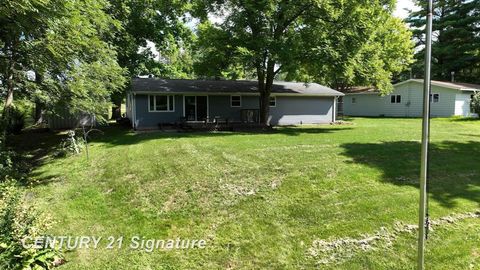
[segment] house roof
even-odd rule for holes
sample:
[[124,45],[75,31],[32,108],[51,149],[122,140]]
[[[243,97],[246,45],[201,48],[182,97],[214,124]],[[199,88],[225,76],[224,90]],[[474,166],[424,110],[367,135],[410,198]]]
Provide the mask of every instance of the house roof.
[[347,90],[346,92],[347,96],[349,94],[379,94],[380,92],[376,89],[374,87],[356,86]]
[[[155,78],[134,78],[132,81],[132,92],[137,93],[192,93],[203,94],[207,93],[214,94],[258,94],[258,88],[257,81],[243,80],[195,80],[175,79],[175,80]],[[324,96],[343,96],[344,94],[322,85],[315,83],[308,83],[288,82],[274,81],[272,89],[272,94],[289,95]]]
[[[476,91],[480,90],[480,85],[474,84],[464,83],[458,82],[454,82],[440,81],[432,80],[431,83],[432,85],[449,88],[452,89],[464,91]],[[415,82],[423,84],[425,80],[421,79],[411,79],[406,81],[395,84],[398,85],[408,82]]]
[[[480,85],[474,84],[465,83],[457,82],[451,82],[431,80],[431,85],[462,91],[480,91]],[[380,91],[372,87],[354,87],[345,94],[349,95],[354,94],[380,94]],[[423,84],[425,80],[421,79],[410,79],[393,85],[395,86],[393,87],[402,85],[407,83],[412,82]]]

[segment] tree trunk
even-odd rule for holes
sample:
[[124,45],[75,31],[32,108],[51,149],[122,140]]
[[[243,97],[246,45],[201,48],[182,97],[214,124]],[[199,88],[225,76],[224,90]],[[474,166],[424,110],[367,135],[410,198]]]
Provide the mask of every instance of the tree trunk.
[[2,114],[0,121],[0,128],[1,132],[0,143],[0,147],[1,149],[3,145],[4,146],[6,138],[7,132],[8,121],[9,121],[11,109],[13,104],[13,97],[14,89],[13,82],[13,78],[11,75],[11,77],[7,79],[7,84],[6,82],[7,89],[7,93]]
[[40,101],[36,101],[35,104],[35,108],[34,117],[35,125],[39,125],[39,124],[43,123],[44,119],[43,120],[44,113],[43,109],[43,105]]
[[266,76],[265,81],[263,89],[260,89],[260,123],[266,126],[269,125],[269,112],[270,108],[269,104],[271,92],[272,90],[275,73],[274,69],[275,67],[275,63],[272,59],[267,61]]
[[13,104],[14,81],[14,72],[13,61],[11,60],[8,65],[5,76],[6,74],[6,79],[4,82],[6,86],[7,94],[5,98],[4,106],[2,116],[2,122],[8,119],[10,109]]
[[14,90],[13,83],[10,78],[8,81],[7,79],[7,94],[5,100],[2,117],[5,118],[7,118],[9,112],[13,104],[13,94]]
[[[44,119],[43,120],[44,110],[44,104],[39,100],[41,99],[37,98],[35,100],[35,104],[34,119],[35,125],[38,125],[42,123]],[[39,88],[42,89],[43,76],[42,76],[41,72],[35,71],[35,81]]]
[[261,91],[260,94],[260,124],[267,125],[268,125],[269,105],[268,107],[269,94],[267,98],[267,93],[266,95],[265,91]]
[[258,90],[260,94],[259,99],[259,109],[260,107],[259,114],[259,120],[260,124],[267,125],[268,119],[268,106],[264,106],[267,104],[266,100],[265,91],[266,87],[265,78],[265,71],[263,68],[263,64],[262,67],[258,67],[257,69],[258,85]]
[[114,104],[114,106],[112,106],[112,114],[111,119],[114,120],[118,119],[122,117],[121,112],[121,101],[115,101]]
[[4,147],[6,143],[7,127],[9,122],[11,110],[13,105],[14,95],[15,68],[16,58],[15,52],[18,44],[18,40],[10,44],[5,43],[4,48],[4,52],[9,50],[13,53],[9,58],[8,64],[5,73],[5,80],[1,83],[5,83],[6,91],[6,95],[3,109],[2,114],[0,120],[0,148]]

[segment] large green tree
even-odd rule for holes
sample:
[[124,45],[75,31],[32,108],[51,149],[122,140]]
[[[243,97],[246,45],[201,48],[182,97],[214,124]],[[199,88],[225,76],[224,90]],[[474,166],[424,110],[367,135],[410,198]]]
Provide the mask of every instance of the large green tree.
[[[452,71],[456,79],[461,81],[479,83],[480,79],[480,29],[478,26],[480,22],[480,1],[476,0],[434,0],[433,28],[432,59],[432,78],[439,80],[452,80]],[[417,61],[412,67],[412,74],[418,77],[423,77],[424,49],[425,38],[424,29],[426,22],[426,1],[415,1],[415,4],[421,8],[419,11],[411,12],[406,21],[411,27],[416,42],[417,52],[415,57]]]
[[409,62],[411,51],[408,34],[398,21],[391,18],[391,11],[396,1],[363,0],[358,1],[300,0],[296,1],[282,0],[214,0],[201,2],[206,14],[213,14],[224,19],[222,23],[215,25],[205,23],[199,31],[199,61],[209,65],[197,64],[197,72],[219,76],[226,73],[215,72],[215,68],[219,70],[232,70],[234,75],[254,73],[257,80],[260,97],[260,121],[267,125],[269,110],[268,103],[274,79],[282,72],[290,80],[315,81],[326,82],[330,85],[342,89],[357,83],[375,85],[386,91],[391,90],[390,78],[393,73],[403,69]]
[[[385,5],[384,8],[372,9],[365,13],[345,12],[341,14],[346,17],[341,20],[346,24],[361,24],[357,27],[344,27],[340,25],[333,25],[327,26],[322,29],[314,29],[305,40],[313,40],[317,45],[305,59],[305,65],[310,76],[316,81],[343,92],[347,91],[354,86],[372,86],[384,93],[388,93],[393,90],[392,77],[401,73],[413,62],[413,43],[411,39],[411,33],[403,22],[399,19],[391,16],[391,7]],[[361,17],[366,15],[372,17],[367,20]]]
[[44,36],[49,25],[49,17],[55,17],[62,12],[60,4],[56,10],[43,1],[27,0],[20,1],[2,1],[0,8],[0,66],[1,94],[4,99],[1,118],[0,129],[4,130],[6,122],[13,104],[14,95],[14,91],[20,87],[26,82],[26,69],[32,57],[27,60],[32,41]]
[[[190,42],[193,37],[191,31],[185,24],[186,18],[185,13],[188,8],[188,1],[172,0],[109,0],[111,4],[108,12],[121,23],[122,27],[116,31],[112,41],[117,48],[119,64],[127,70],[126,79],[140,75],[152,75],[170,78],[183,78],[192,76],[192,64],[189,52]],[[129,86],[127,85],[120,91],[111,96],[115,105],[112,109],[112,118],[120,118],[120,105]],[[148,46],[149,42],[154,45],[157,52],[153,52]],[[158,52],[160,56],[154,56]]]
[[110,33],[121,26],[106,13],[108,2],[100,0],[7,0],[2,2],[0,10],[0,54],[1,60],[0,65],[1,91],[5,98],[2,116],[3,123],[7,119],[14,100],[14,94],[42,103],[52,112],[87,113],[97,115],[98,119],[102,119],[111,93],[121,88],[125,81],[123,71],[117,63],[115,48],[108,42]]

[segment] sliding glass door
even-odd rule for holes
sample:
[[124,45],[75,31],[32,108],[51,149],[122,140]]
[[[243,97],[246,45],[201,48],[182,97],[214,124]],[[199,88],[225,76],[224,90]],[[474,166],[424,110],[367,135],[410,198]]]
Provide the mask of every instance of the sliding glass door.
[[208,116],[208,97],[206,96],[185,96],[184,98],[185,112],[185,116],[187,121],[204,121]]

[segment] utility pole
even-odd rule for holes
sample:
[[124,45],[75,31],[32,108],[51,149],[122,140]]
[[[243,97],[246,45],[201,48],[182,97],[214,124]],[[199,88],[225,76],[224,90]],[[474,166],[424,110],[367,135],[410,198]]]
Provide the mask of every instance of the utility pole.
[[431,79],[430,75],[431,71],[431,57],[432,35],[433,0],[429,0],[428,3],[427,15],[426,34],[425,61],[424,91],[423,110],[422,133],[421,164],[420,187],[419,227],[418,242],[418,270],[424,270],[424,260],[425,248],[426,232],[428,229],[427,202],[427,195],[428,167],[429,155],[428,151],[429,149],[430,127],[430,107]]

